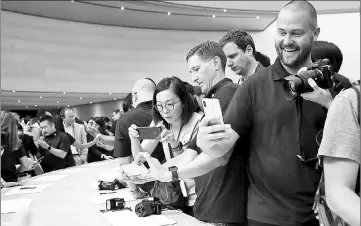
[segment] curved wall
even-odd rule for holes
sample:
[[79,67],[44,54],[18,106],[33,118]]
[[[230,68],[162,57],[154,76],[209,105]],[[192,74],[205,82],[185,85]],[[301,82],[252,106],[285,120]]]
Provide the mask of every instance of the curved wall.
[[[185,61],[185,57],[190,48],[206,40],[218,41],[224,34],[223,32],[197,32],[138,29],[96,25],[49,19],[1,11],[1,88],[6,90],[78,92],[101,92],[126,93],[131,91],[132,84],[139,78],[150,77],[157,81],[168,76],[176,76],[189,82],[191,78]],[[333,42],[339,46],[344,55],[344,62],[339,72],[352,79],[360,79],[360,26],[359,13],[349,13],[351,14],[319,15],[319,25],[322,31],[319,39]],[[257,50],[269,56],[272,63],[276,56],[273,38],[276,32],[276,22],[262,32],[250,32],[254,39]],[[231,71],[227,70],[227,76],[233,79],[237,79]]]

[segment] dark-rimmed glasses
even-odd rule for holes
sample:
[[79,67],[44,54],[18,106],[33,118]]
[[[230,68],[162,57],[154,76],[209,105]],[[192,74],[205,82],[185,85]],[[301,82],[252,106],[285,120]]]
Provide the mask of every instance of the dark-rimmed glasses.
[[163,112],[164,108],[168,111],[170,111],[174,110],[175,103],[176,104],[181,101],[179,100],[173,103],[166,103],[165,105],[159,104],[154,105],[154,108],[159,112]]

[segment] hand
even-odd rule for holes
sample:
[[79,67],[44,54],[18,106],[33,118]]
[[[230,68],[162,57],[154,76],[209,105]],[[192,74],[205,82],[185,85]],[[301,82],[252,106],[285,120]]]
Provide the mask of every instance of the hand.
[[40,147],[44,149],[48,149],[49,147],[49,145],[43,140],[39,139],[36,141],[34,142],[40,146]]
[[210,149],[212,147],[216,144],[223,140],[228,139],[230,138],[231,134],[231,127],[229,124],[225,124],[209,125],[209,122],[214,121],[217,119],[215,118],[210,118],[204,117],[199,124],[199,128],[197,136],[197,140],[196,142],[197,146],[204,150]]
[[24,132],[24,134],[29,136],[32,137],[33,137],[33,134],[30,132]]
[[128,132],[130,139],[139,139],[139,134],[138,129],[137,131],[138,126],[134,124],[133,124],[128,128]]
[[108,160],[115,159],[111,156],[106,156],[105,154],[104,159],[106,160]]
[[333,99],[331,93],[327,90],[325,90],[319,87],[318,86],[315,81],[311,78],[307,80],[309,84],[313,89],[314,91],[301,94],[302,97],[306,100],[308,100],[319,104],[327,108],[328,109]]
[[89,125],[85,122],[84,123],[84,127],[85,129],[91,136],[96,137],[98,133],[99,134],[100,133],[97,129]]
[[165,129],[165,128],[162,124],[161,128],[162,126],[162,132],[160,136],[160,142],[166,142],[170,144],[172,148],[176,148],[178,144],[178,141],[176,140],[174,135],[172,131]]
[[141,175],[141,179],[146,179],[153,178],[160,181],[165,182],[173,181],[172,180],[172,176],[170,171],[168,171],[168,169],[165,170],[160,163],[158,159],[151,157],[148,152],[147,154],[143,152],[138,154],[143,156],[138,158],[140,159],[142,158],[146,160],[150,168],[149,167],[150,172],[147,174],[145,174]]

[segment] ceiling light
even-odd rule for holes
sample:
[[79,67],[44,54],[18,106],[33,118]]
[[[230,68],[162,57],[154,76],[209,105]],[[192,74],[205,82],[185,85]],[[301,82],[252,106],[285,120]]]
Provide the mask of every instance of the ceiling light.
[[60,109],[60,107],[57,108]]
[[12,92],[16,92],[14,89]]
[[113,93],[108,93],[111,95]]
[[74,0],[71,0],[71,2],[74,2]]
[[215,18],[217,16],[214,15],[211,17]]
[[66,94],[66,92],[63,92],[63,94]]
[[257,16],[256,19],[259,19],[261,17]]
[[121,7],[121,10],[124,10],[124,7]]
[[56,102],[59,104],[59,101]]
[[92,102],[90,102],[88,103],[92,104]]
[[68,104],[67,107],[70,107]]
[[36,103],[34,106],[37,107]]
[[82,97],[79,98],[82,99]]
[[17,101],[20,102],[20,100]]
[[171,12],[168,12],[167,14],[168,16],[171,15]]
[[222,10],[225,12],[227,12],[227,9]]
[[27,105],[26,108],[28,108]]
[[41,95],[40,98],[43,98]]
[[117,100],[115,97],[114,100]]

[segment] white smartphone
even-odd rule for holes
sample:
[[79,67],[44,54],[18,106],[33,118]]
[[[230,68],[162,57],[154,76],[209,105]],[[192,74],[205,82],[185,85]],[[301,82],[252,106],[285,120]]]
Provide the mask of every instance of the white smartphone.
[[208,118],[213,118],[215,119],[208,123],[210,124],[208,125],[224,124],[221,107],[218,99],[204,98],[202,99],[202,103],[205,115]]

